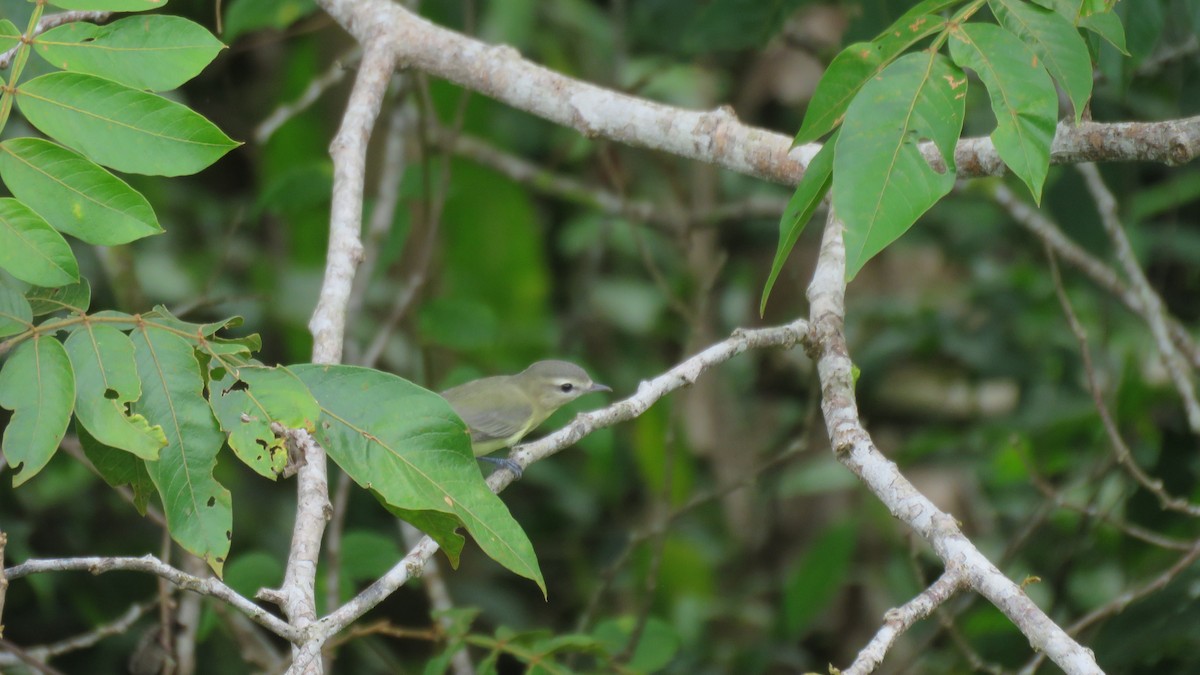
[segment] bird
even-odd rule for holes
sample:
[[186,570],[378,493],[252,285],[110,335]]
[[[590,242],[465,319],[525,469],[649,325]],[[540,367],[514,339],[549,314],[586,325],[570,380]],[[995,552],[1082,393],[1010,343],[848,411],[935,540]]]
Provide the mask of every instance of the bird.
[[610,387],[594,382],[584,369],[570,362],[558,360],[542,360],[534,363],[518,374],[487,377],[467,382],[444,391],[440,394],[469,428],[474,456],[507,469],[520,479],[522,472],[520,467],[514,460],[485,457],[489,453],[512,446],[537,427],[559,408],[588,393],[613,391]]

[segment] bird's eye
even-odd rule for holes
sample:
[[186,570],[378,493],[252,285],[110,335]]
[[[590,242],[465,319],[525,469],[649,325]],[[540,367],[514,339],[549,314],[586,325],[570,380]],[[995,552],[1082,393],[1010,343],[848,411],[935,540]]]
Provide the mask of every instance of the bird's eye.
[[574,389],[574,385],[569,382],[565,382],[560,385],[560,390],[564,393],[570,393]]

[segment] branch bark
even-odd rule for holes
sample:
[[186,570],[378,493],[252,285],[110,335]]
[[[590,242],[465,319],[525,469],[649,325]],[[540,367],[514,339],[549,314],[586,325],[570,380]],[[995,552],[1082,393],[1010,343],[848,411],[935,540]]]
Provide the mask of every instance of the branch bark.
[[1034,649],[1045,653],[1068,674],[1102,673],[1091,652],[1077,643],[1046,615],[1019,587],[990,562],[960,530],[956,519],[936,507],[901,474],[897,466],[878,451],[859,417],[854,389],[853,366],[843,332],[845,289],[845,252],[842,237],[843,226],[831,208],[814,277],[808,291],[811,327],[810,354],[816,360],[822,391],[822,410],[832,447],[839,461],[853,472],[893,514],[929,543],[948,570],[965,579],[965,584],[988,599],[1024,633]]

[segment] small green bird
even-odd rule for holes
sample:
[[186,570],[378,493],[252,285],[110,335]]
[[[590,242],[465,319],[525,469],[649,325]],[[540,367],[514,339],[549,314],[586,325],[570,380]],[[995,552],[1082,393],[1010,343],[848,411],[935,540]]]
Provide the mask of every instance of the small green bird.
[[536,362],[517,375],[489,377],[471,381],[440,393],[470,429],[473,453],[482,459],[510,469],[519,478],[523,472],[513,460],[481,457],[502,448],[511,447],[548,418],[554,411],[587,393],[612,390],[607,386],[595,383],[581,367],[566,361],[548,360]]

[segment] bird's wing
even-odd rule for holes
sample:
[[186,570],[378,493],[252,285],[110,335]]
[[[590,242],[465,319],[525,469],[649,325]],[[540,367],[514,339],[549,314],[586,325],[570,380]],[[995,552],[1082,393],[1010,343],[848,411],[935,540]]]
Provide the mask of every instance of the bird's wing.
[[[463,419],[471,430],[473,444],[480,446],[507,440],[522,432],[526,432],[533,416],[532,406],[519,391],[513,396],[496,396],[496,390],[492,390],[486,401],[476,394],[476,388],[469,387],[445,392],[456,413]],[[491,449],[498,449],[504,445],[493,445]]]

